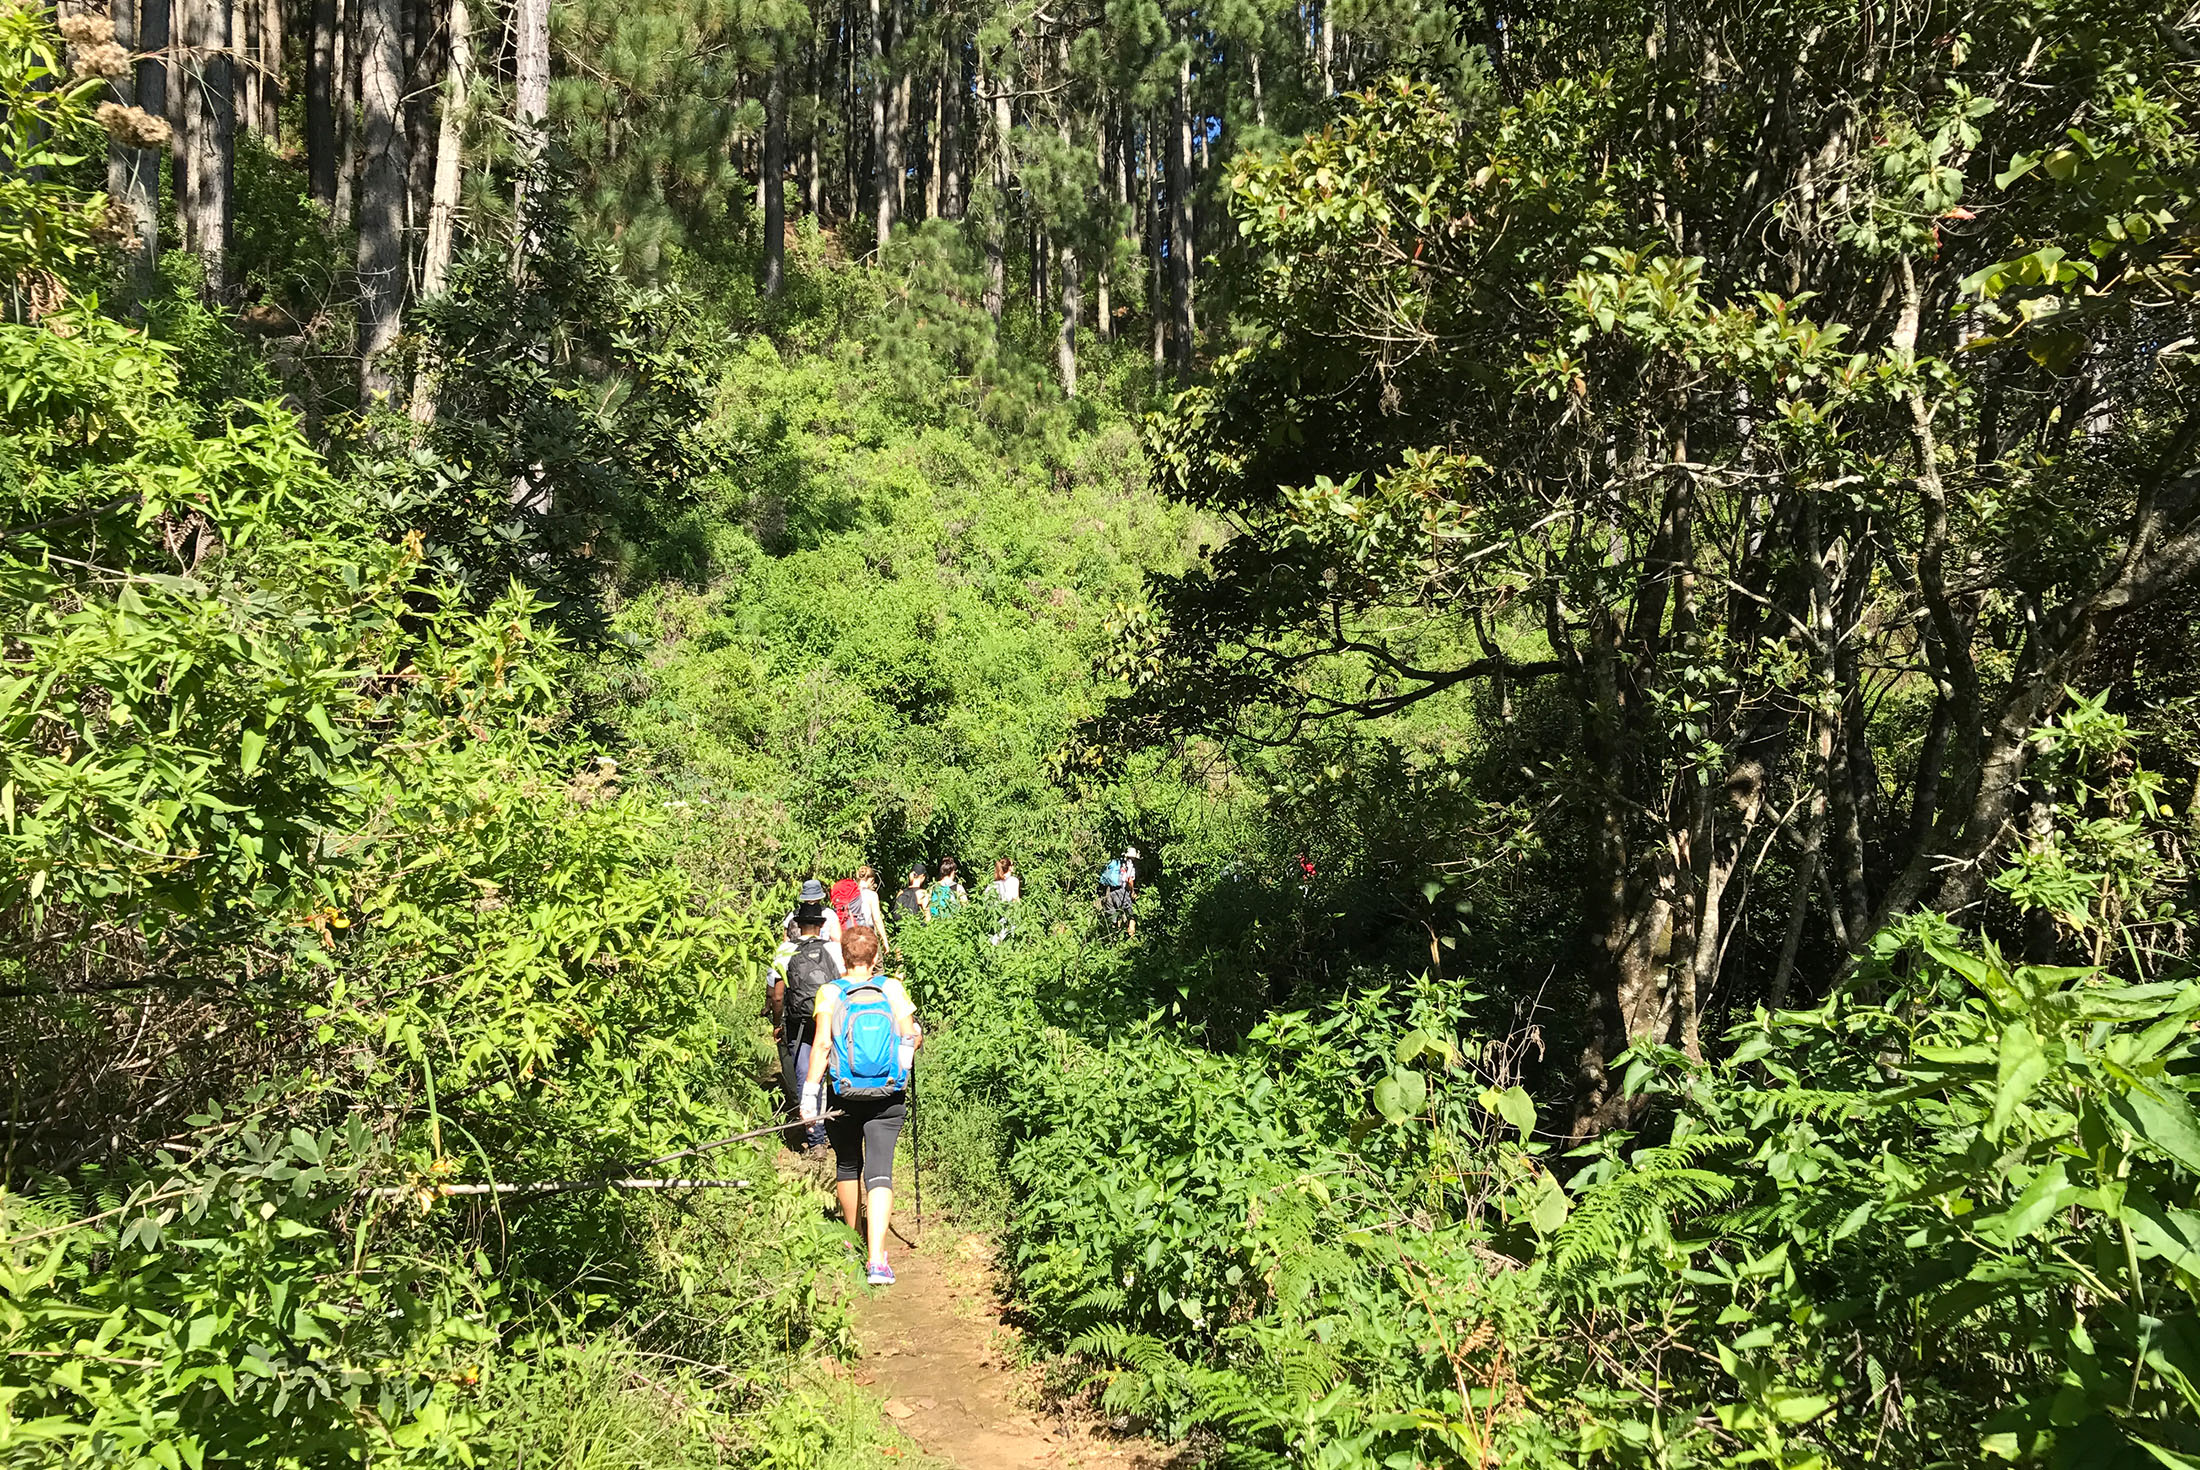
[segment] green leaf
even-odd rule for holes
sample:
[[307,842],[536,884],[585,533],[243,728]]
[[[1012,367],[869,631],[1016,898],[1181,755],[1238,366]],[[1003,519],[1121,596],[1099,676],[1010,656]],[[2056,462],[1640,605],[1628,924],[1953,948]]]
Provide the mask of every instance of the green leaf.
[[1988,1136],[1998,1138],[2016,1112],[2047,1073],[2049,1064],[2038,1037],[2027,1022],[2020,1020],[2010,1024],[2002,1034],[1997,1065],[1997,1080],[1993,1113]]
[[249,777],[258,766],[266,743],[266,734],[254,727],[247,727],[240,733],[239,748],[240,772]]
[[1532,1133],[1537,1117],[1535,1104],[1524,1088],[1514,1085],[1498,1095],[1496,1110],[1502,1118],[1518,1130],[1524,1143]]
[[2050,1220],[2074,1196],[2085,1192],[2069,1183],[2065,1163],[2058,1159],[2039,1172],[2013,1205],[2008,1210],[1979,1221],[1975,1228],[1980,1235],[2005,1247],[2031,1235]]
[[2141,1138],[2167,1153],[2188,1168],[2200,1172],[2200,1123],[2189,1100],[2166,1078],[2158,1078],[2115,1099],[2116,1110]]

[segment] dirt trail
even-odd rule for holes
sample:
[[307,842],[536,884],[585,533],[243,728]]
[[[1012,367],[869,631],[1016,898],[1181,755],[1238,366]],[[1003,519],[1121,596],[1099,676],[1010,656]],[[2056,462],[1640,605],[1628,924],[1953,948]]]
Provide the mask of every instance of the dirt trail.
[[935,1223],[922,1232],[912,1229],[916,1247],[894,1241],[895,1286],[865,1292],[856,1310],[862,1353],[853,1377],[882,1395],[885,1418],[928,1454],[964,1470],[1075,1470],[1176,1470],[1189,1464],[1174,1453],[1134,1439],[1112,1436],[1082,1417],[1047,1412],[1041,1405],[1034,1372],[1012,1366],[1015,1332],[1001,1321],[992,1288],[990,1246],[984,1237]]

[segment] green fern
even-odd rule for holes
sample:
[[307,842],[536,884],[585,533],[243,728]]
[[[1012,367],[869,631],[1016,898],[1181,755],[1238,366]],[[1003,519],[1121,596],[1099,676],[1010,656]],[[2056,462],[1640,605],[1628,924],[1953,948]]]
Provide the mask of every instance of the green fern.
[[1669,1235],[1675,1217],[1701,1213],[1729,1199],[1741,1186],[1736,1178],[1699,1167],[1699,1162],[1720,1152],[1739,1148],[1744,1141],[1734,1136],[1705,1134],[1642,1150],[1614,1177],[1582,1194],[1557,1234],[1554,1258],[1558,1280],[1565,1284],[1615,1262],[1621,1249],[1648,1234]]

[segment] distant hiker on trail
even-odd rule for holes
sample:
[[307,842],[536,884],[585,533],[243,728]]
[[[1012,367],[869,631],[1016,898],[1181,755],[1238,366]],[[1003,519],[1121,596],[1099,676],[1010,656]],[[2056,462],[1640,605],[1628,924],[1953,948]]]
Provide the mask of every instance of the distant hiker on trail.
[[[996,902],[1004,906],[1019,903],[1021,893],[1021,881],[1014,868],[1013,860],[1004,857],[995,860],[993,881],[988,885],[990,894]],[[1009,915],[1003,913],[997,931],[991,937],[991,942],[997,945],[1006,940],[1010,927]]]
[[862,921],[860,909],[862,889],[857,878],[852,876],[839,879],[831,887],[830,900],[834,916],[843,935]]
[[795,924],[800,910],[804,906],[817,907],[822,913],[822,936],[832,946],[836,965],[840,963],[839,947],[843,928],[838,916],[829,906],[827,891],[821,881],[813,877],[804,880],[798,899],[797,910],[788,914],[786,924]]
[[[827,914],[821,902],[799,904],[793,920],[798,935],[782,966],[775,961],[775,973],[767,999],[780,1059],[782,1088],[789,1107],[798,1120],[808,1116],[801,1111],[800,1081],[808,1074],[815,1037],[814,1012],[817,998],[827,986],[837,983],[843,972],[839,949],[821,936]],[[806,1149],[822,1148],[827,1140],[823,1128],[813,1124],[801,1134],[801,1146]]]
[[883,942],[887,935],[878,887],[878,876],[875,869],[867,864],[857,868],[856,879],[859,891],[858,911],[855,925],[875,928]]
[[846,975],[820,990],[814,1004],[816,1041],[809,1053],[799,1113],[806,1120],[837,1112],[825,1125],[835,1156],[836,1192],[844,1222],[864,1236],[867,1248],[867,1281],[878,1286],[895,1281],[885,1248],[891,1210],[894,1152],[903,1126],[915,1052],[923,1039],[909,995],[899,978],[873,975],[881,946],[876,932],[865,926],[852,930],[843,943],[849,962]]
[[1129,936],[1135,938],[1135,906],[1137,875],[1136,861],[1141,855],[1135,846],[1127,846],[1122,855],[1107,864],[1100,877],[1100,901],[1103,913],[1112,919],[1119,918],[1126,923]]
[[967,893],[959,880],[957,860],[949,856],[941,861],[939,876],[932,885],[929,897],[929,913],[931,917],[941,917],[967,900]]
[[915,919],[926,920],[929,915],[926,871],[920,866],[910,870],[907,884],[895,895],[895,906],[901,912]]

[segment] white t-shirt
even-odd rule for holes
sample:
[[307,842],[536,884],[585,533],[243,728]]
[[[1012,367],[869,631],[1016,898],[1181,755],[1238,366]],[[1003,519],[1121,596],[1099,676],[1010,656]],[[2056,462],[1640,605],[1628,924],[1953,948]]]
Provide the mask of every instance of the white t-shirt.
[[1012,872],[1002,878],[994,880],[990,886],[996,898],[1005,903],[1014,903],[1020,900],[1021,881],[1019,875]]

